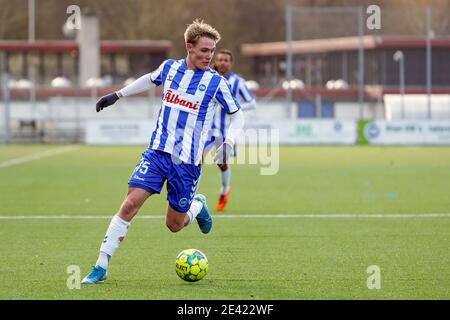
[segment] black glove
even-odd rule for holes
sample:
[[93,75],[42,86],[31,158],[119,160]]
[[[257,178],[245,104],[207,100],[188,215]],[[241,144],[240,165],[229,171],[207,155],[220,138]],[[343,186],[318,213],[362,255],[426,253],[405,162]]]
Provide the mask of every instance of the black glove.
[[216,154],[214,158],[215,163],[219,165],[225,164],[227,163],[229,158],[233,151],[233,147],[230,142],[226,141],[217,149]]
[[96,111],[98,112],[109,106],[113,104],[119,99],[118,95],[114,92],[114,93],[109,94],[100,98],[96,104]]

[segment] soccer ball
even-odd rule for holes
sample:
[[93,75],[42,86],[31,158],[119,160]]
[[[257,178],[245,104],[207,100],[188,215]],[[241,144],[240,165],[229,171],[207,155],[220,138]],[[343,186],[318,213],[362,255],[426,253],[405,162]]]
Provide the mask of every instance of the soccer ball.
[[175,266],[177,275],[182,279],[189,282],[195,282],[200,280],[206,276],[208,268],[208,261],[206,255],[199,250],[195,249],[187,249],[180,252],[177,257]]

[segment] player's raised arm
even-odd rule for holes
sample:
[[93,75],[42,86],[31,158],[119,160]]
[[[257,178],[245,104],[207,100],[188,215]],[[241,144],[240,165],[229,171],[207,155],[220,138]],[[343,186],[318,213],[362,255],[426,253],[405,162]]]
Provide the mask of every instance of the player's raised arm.
[[111,105],[115,103],[120,98],[134,95],[148,90],[152,87],[162,85],[162,73],[165,62],[163,62],[158,69],[150,73],[144,75],[125,87],[115,92],[102,97],[98,101],[96,105],[96,111],[98,112]]
[[242,99],[241,102],[241,107],[243,111],[246,111],[256,109],[256,102],[254,97],[250,90],[248,88],[243,79],[239,79],[239,81],[237,91],[237,95]]
[[224,143],[218,148],[214,159],[217,164],[222,164],[226,163],[232,151],[237,138],[243,129],[245,122],[244,116],[240,105],[236,99],[232,96],[229,86],[223,78],[220,84],[216,95],[216,99],[230,116],[230,123],[225,139]]
[[226,164],[232,152],[235,143],[244,126],[245,122],[243,111],[240,109],[234,113],[230,115],[230,123],[225,139],[224,143],[218,148],[214,159],[217,164]]

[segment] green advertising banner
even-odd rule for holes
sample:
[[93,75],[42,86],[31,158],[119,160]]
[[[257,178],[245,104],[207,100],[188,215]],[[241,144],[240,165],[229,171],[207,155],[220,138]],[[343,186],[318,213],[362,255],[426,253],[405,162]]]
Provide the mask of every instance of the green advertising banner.
[[364,145],[368,145],[369,143],[365,133],[366,129],[366,125],[371,122],[373,121],[371,120],[359,120],[357,126],[357,144]]

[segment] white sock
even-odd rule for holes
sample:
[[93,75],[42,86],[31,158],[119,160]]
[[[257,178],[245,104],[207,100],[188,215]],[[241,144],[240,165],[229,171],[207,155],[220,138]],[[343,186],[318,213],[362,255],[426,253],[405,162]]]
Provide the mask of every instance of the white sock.
[[190,208],[187,213],[187,214],[189,218],[189,223],[190,225],[199,213],[203,207],[203,203],[200,201],[194,199],[191,204]]
[[123,240],[127,233],[130,223],[120,218],[119,216],[115,215],[112,219],[100,249],[100,253],[97,264],[106,270],[109,260],[113,255],[116,250],[119,246],[120,242]]
[[221,194],[224,195],[227,193],[230,182],[231,176],[231,170],[228,166],[228,169],[224,171],[221,171],[221,179],[222,185],[221,190]]
[[96,263],[96,266],[99,266],[103,268],[103,269],[107,269],[109,263],[110,257],[109,255],[103,252],[100,252],[98,259]]

